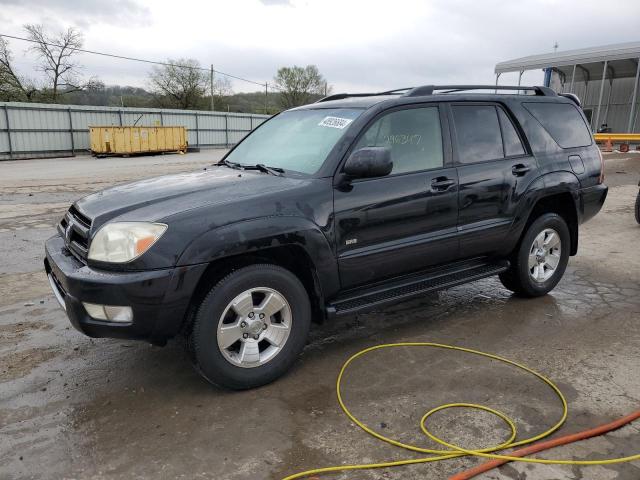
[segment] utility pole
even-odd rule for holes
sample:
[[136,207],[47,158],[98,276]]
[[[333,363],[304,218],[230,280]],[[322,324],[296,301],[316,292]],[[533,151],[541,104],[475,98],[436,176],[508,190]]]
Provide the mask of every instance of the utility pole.
[[268,84],[266,81],[265,86],[265,96],[264,111],[265,115],[268,114]]
[[214,111],[214,71],[213,66],[211,63],[210,78],[210,86],[211,106],[211,111]]

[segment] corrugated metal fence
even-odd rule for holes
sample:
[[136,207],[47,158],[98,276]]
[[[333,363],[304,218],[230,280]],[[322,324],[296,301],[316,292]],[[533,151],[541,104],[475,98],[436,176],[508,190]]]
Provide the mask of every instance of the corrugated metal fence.
[[228,113],[224,112],[161,109],[104,107],[27,103],[0,102],[0,160],[75,155],[89,152],[89,126],[100,126],[104,125],[127,126],[135,125],[148,126],[162,125],[169,126],[185,126],[188,131],[189,147],[227,147],[235,144],[250,131],[269,117],[265,115]]

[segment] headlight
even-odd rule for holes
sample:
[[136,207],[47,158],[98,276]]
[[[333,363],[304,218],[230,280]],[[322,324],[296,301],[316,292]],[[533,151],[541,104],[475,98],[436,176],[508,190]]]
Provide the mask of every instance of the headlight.
[[123,263],[128,262],[142,255],[163,235],[167,228],[165,224],[145,222],[117,222],[107,224],[100,229],[91,242],[88,255],[88,259],[113,263]]

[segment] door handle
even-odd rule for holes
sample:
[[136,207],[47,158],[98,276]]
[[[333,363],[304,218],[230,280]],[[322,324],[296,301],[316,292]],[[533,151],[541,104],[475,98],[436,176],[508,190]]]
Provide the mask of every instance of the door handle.
[[531,170],[531,167],[527,166],[523,164],[517,164],[512,167],[512,174],[516,176],[522,176],[524,175]]
[[431,182],[431,186],[433,190],[442,191],[446,190],[452,186],[456,183],[455,181],[446,177],[436,177]]

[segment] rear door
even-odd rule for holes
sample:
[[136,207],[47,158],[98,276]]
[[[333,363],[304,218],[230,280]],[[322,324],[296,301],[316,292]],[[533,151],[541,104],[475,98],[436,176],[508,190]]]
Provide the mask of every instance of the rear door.
[[474,103],[451,103],[450,110],[454,149],[454,157],[459,179],[458,206],[458,227],[461,258],[494,254],[502,251],[520,199],[527,187],[537,176],[537,164],[535,159],[527,150],[517,123],[503,106],[495,103]]
[[418,270],[426,266],[443,263],[457,256],[456,226],[457,222],[457,172],[451,163],[449,135],[441,123],[446,121],[446,114],[436,104],[409,105],[383,113],[365,129],[352,150],[369,146],[385,146],[391,149],[393,170],[389,176],[354,180],[347,186],[336,186],[334,193],[337,250],[342,286],[347,288]]

